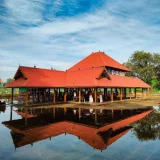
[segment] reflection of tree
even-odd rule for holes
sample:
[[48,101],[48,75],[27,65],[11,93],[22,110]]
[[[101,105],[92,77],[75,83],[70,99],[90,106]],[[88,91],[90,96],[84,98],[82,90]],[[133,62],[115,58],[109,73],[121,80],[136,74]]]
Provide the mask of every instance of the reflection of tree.
[[133,134],[135,134],[138,139],[142,141],[154,140],[158,138],[160,139],[160,112],[159,112],[155,110],[154,111],[144,118],[138,122],[134,123],[133,125],[134,129],[133,130]]

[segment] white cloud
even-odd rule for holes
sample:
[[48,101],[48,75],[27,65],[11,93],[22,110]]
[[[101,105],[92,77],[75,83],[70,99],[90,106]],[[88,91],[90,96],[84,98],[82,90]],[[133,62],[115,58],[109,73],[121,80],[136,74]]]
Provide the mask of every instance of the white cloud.
[[[144,50],[154,52],[159,52],[160,48],[159,42],[160,40],[160,30],[158,24],[148,24],[145,18],[143,22],[135,10],[144,6],[148,8],[144,10],[143,15],[148,15],[156,12],[159,9],[153,10],[154,9],[149,10],[149,6],[142,2],[136,1],[131,4],[126,2],[125,5],[129,7],[124,8],[123,3],[114,3],[114,1],[109,1],[103,8],[95,10],[94,12],[90,12],[70,17],[62,18],[56,18],[52,16],[53,20],[49,22],[44,20],[41,14],[43,8],[42,6],[45,2],[30,4],[32,1],[26,1],[27,5],[20,10],[16,9],[15,1],[7,1],[7,5],[9,10],[13,11],[12,19],[14,19],[17,23],[21,21],[24,22],[34,23],[42,22],[38,26],[22,27],[13,26],[14,31],[18,34],[12,35],[5,33],[2,35],[7,37],[2,41],[0,38],[0,56],[2,55],[1,63],[3,63],[6,67],[19,64],[24,65],[37,65],[37,67],[53,68],[65,70],[92,52],[100,50],[105,52],[120,62],[126,61],[133,52],[137,50]],[[55,13],[62,9],[63,1],[54,1],[55,9]],[[24,17],[28,17],[28,19],[24,21]],[[130,13],[123,13],[123,10]],[[130,14],[131,10],[135,15]],[[28,9],[32,12],[27,13]],[[22,16],[18,17],[19,12]],[[9,61],[7,57],[10,57]],[[150,18],[152,18],[151,14]]]

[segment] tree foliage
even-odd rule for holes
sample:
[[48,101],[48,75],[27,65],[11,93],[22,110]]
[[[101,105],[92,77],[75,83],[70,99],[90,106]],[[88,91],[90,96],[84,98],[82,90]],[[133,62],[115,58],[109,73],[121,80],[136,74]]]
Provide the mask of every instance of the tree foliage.
[[133,53],[126,63],[124,63],[125,66],[129,68],[132,72],[127,74],[130,76],[132,76],[137,77],[141,79],[152,86],[153,88],[157,88],[160,89],[160,54],[158,53],[153,53],[141,51],[137,51]]
[[138,122],[134,123],[133,125],[134,129],[133,130],[133,134],[136,135],[137,138],[141,141],[155,140],[160,138],[160,113],[159,111],[153,110],[154,111],[147,116]]
[[4,86],[12,81],[14,79],[8,78],[6,82],[2,84],[4,85],[2,86]]

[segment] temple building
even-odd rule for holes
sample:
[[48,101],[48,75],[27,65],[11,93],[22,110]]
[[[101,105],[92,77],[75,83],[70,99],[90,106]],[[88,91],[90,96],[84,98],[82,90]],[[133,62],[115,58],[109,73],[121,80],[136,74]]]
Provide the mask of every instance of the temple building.
[[126,73],[131,71],[123,65],[121,64],[104,53],[99,51],[91,54],[67,70],[65,71],[61,71],[52,69],[44,69],[33,67],[19,66],[15,75],[12,82],[4,86],[7,88],[12,88],[12,103],[13,101],[13,92],[14,88],[19,88],[21,94],[18,96],[23,99],[26,105],[36,103],[45,103],[52,102],[54,103],[62,101],[64,102],[69,101],[87,102],[94,103],[101,102],[118,100],[122,100],[128,98],[130,99],[138,97],[137,90],[141,92],[141,97],[144,98],[144,96],[148,97],[149,93],[150,86],[137,77],[129,77],[125,76]]

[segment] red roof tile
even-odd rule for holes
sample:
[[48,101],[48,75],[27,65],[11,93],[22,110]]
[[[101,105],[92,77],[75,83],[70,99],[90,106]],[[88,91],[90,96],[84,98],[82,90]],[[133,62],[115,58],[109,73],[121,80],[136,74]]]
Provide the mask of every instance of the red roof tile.
[[107,71],[108,75],[108,76],[103,78],[103,76],[99,77],[106,68],[106,66],[115,68],[120,69],[124,71],[129,71],[126,67],[122,65],[104,53],[102,52],[95,52],[97,53],[93,53],[72,67],[67,71],[66,72],[62,71],[53,70],[36,68],[20,66],[17,71],[14,77],[15,80],[5,86],[5,87],[9,88],[13,88],[28,87],[47,87],[45,88],[54,87],[107,87],[133,87],[150,88],[150,86],[141,80],[137,78],[114,75],[110,75]]
[[34,68],[21,66],[19,68],[26,78],[21,77],[13,81],[7,85],[5,86],[8,87],[27,87],[64,87],[65,85],[65,75],[66,75],[64,71],[51,70],[47,69]]
[[110,75],[111,80],[105,77],[98,78],[103,71],[105,67],[100,67],[87,69],[83,70],[71,71],[67,72],[52,70],[35,68],[27,67],[19,67],[19,69],[25,76],[25,78],[21,77],[17,79],[6,85],[7,88],[13,87],[17,88],[24,87],[71,87],[133,87],[150,88],[150,86],[138,78],[128,77],[124,76]]
[[103,52],[95,52],[97,53],[93,53],[88,56],[73,66],[69,69],[67,70],[70,71],[75,71],[81,69],[86,69],[94,67],[100,67],[105,66],[115,68],[126,71],[131,71],[123,65],[113,59],[107,55]]

